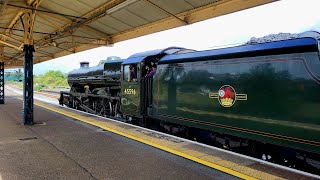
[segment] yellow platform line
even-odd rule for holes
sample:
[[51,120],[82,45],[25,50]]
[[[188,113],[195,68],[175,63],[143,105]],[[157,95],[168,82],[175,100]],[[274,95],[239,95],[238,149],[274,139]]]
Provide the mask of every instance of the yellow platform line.
[[236,171],[211,162],[206,161],[201,159],[187,154],[167,147],[148,141],[117,130],[108,127],[103,124],[99,123],[99,121],[93,120],[89,118],[79,115],[60,110],[56,108],[52,107],[50,107],[41,103],[34,102],[34,104],[38,106],[49,110],[69,117],[95,126],[111,132],[131,139],[140,142],[157,148],[173,154],[193,161],[198,163],[215,169],[240,178],[244,179],[253,180],[257,180],[257,178],[252,177],[242,173]]

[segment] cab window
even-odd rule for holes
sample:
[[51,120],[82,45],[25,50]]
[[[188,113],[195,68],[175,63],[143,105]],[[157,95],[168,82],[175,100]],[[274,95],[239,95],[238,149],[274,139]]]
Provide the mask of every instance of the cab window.
[[131,65],[125,65],[124,67],[123,76],[123,80],[125,81],[132,82],[136,82],[137,80],[137,65],[133,64]]

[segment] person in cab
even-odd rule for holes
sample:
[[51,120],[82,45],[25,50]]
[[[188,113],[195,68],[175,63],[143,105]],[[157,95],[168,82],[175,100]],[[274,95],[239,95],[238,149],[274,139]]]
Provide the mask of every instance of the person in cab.
[[151,78],[155,75],[156,71],[156,67],[154,66],[152,66],[151,71],[148,73],[147,78]]
[[137,81],[137,74],[136,67],[135,66],[131,66],[130,69],[130,81],[135,82]]

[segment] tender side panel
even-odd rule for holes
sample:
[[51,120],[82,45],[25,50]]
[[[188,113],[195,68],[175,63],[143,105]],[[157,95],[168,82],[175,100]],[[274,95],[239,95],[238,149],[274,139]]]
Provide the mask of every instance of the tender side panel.
[[318,53],[311,52],[307,53],[267,56],[214,60],[209,59],[184,63],[160,65],[154,81],[154,116],[159,119],[195,127],[208,129],[220,132],[294,148],[298,148],[320,153],[320,82],[320,63]]

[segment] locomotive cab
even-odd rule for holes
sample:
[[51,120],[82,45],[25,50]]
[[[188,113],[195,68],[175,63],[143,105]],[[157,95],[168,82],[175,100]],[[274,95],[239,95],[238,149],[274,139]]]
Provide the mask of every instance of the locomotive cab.
[[[187,49],[175,47],[171,47],[163,50],[156,50],[139,53],[134,54],[127,59],[122,63],[121,94],[121,112],[127,117],[143,119],[143,121],[150,115],[152,104],[153,97],[152,93],[153,81],[154,76],[156,76],[157,69],[157,65],[161,58],[167,55],[179,52],[186,51]],[[192,49],[187,51],[193,51]]]
[[140,99],[140,63],[125,63],[125,61],[122,65],[122,75],[121,82],[122,80],[121,87],[122,92],[121,105],[122,103],[121,110],[123,112],[125,112],[131,116],[138,117],[140,117],[139,105]]

